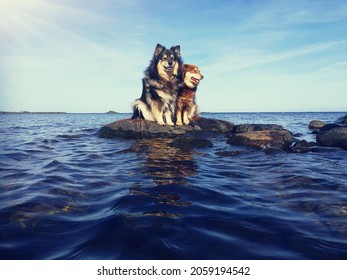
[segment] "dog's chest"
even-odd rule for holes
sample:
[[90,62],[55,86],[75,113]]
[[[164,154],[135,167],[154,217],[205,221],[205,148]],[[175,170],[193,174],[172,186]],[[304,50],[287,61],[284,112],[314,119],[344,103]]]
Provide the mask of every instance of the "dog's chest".
[[168,103],[172,102],[175,96],[176,95],[171,94],[170,92],[163,90],[157,90],[158,97],[159,95],[163,100],[164,101],[167,103]]
[[195,95],[196,91],[195,89],[183,88],[179,95],[182,98],[189,99],[193,99]]

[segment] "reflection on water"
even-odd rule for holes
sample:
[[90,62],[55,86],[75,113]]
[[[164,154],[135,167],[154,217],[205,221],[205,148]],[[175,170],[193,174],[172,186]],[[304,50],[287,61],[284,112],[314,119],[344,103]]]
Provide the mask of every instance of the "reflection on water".
[[140,140],[135,143],[133,147],[133,151],[140,151],[146,154],[146,161],[142,165],[143,175],[153,180],[157,186],[162,186],[175,184],[184,186],[186,184],[185,179],[187,176],[191,176],[197,174],[197,165],[194,159],[192,150],[184,150],[176,148],[172,146],[173,139],[150,139],[148,140]]
[[[187,183],[186,178],[197,174],[197,167],[192,150],[182,150],[172,146],[173,139],[153,139],[139,140],[134,143],[130,150],[138,154],[142,154],[144,159],[140,164],[144,181],[150,180],[155,184],[145,188],[142,184],[136,183],[129,189],[130,195],[135,196],[140,202],[142,198],[150,199],[155,205],[168,205],[177,207],[181,207],[191,205],[192,201],[182,201],[180,193],[182,188],[189,187],[189,183]],[[161,209],[148,211],[148,204],[145,211],[135,215],[132,213],[126,216],[130,217],[147,216],[177,217],[182,215],[175,212],[178,208],[172,208],[165,210]]]

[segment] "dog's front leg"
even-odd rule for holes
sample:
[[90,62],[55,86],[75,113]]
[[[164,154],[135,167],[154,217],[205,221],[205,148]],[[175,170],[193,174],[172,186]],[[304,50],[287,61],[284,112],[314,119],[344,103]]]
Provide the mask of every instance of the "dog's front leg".
[[165,113],[166,124],[172,126],[175,124],[172,122],[172,115],[170,110],[167,110]]
[[162,112],[156,108],[154,106],[152,109],[153,114],[155,118],[155,119],[159,125],[165,125],[165,123],[163,119],[163,112]]
[[188,111],[185,110],[183,113],[183,123],[187,125],[191,122],[189,120],[188,117]]
[[176,125],[181,126],[182,124],[182,116],[181,112],[182,113],[180,109],[177,109],[176,118]]

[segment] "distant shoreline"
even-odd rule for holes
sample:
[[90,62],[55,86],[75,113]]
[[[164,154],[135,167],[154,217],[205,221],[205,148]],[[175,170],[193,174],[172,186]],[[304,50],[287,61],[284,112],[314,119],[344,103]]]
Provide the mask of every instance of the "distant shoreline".
[[0,111],[0,114],[68,114],[65,112],[34,112],[24,111],[14,112]]
[[[24,111],[14,112],[0,111],[0,114],[71,114],[67,112],[36,112]],[[120,114],[119,112],[111,111],[107,111],[109,112],[105,112],[104,114]]]

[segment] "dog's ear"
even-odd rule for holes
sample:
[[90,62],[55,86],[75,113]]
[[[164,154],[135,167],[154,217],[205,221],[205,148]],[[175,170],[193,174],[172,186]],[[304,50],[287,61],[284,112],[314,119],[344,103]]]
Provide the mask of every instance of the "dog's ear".
[[178,57],[181,57],[180,49],[180,45],[178,45],[176,46],[171,48],[176,54]]
[[155,57],[159,56],[161,52],[162,52],[165,47],[158,43],[156,46],[154,54],[154,58]]

